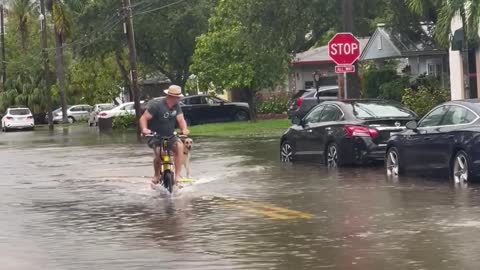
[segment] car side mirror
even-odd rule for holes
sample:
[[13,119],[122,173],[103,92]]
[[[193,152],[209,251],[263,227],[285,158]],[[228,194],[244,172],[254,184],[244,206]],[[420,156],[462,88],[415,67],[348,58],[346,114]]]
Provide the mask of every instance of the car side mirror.
[[292,123],[296,125],[300,125],[302,124],[302,120],[297,116],[294,116],[292,120]]
[[418,127],[417,122],[415,121],[410,121],[406,124],[406,128],[411,130],[416,131]]

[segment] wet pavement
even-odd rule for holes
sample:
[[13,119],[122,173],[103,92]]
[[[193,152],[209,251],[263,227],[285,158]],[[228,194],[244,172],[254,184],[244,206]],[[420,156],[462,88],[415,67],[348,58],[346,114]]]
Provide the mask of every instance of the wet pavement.
[[282,166],[278,161],[278,139],[217,140],[205,138],[195,138],[192,166],[195,183],[177,191],[171,198],[160,190],[151,190],[147,183],[152,172],[150,151],[145,145],[136,143],[134,134],[98,135],[94,129],[75,126],[57,130],[51,135],[47,131],[0,133],[0,269],[186,269],[474,269],[479,269],[480,195],[479,186],[457,187],[443,179],[402,178],[398,181],[385,178],[382,167],[355,168],[328,170],[317,164],[297,164],[293,166]]

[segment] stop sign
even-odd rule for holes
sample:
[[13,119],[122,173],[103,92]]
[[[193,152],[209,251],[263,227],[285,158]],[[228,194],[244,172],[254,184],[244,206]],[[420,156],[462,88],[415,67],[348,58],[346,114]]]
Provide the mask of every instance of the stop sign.
[[328,42],[328,53],[330,58],[338,65],[351,65],[359,58],[360,54],[360,43],[358,39],[351,33],[338,33]]

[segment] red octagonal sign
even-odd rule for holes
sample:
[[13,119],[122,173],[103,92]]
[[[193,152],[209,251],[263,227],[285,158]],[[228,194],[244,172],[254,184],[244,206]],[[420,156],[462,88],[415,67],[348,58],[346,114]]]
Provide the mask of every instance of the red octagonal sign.
[[328,42],[328,53],[330,58],[338,65],[351,65],[359,58],[360,54],[360,43],[358,39],[351,33],[338,33]]

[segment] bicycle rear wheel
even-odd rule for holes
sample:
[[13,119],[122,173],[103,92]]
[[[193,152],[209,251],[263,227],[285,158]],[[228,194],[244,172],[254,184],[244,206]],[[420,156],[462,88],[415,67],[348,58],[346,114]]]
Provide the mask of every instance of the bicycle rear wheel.
[[163,179],[163,186],[171,193],[172,193],[174,184],[174,177],[172,172],[168,170],[164,172]]

